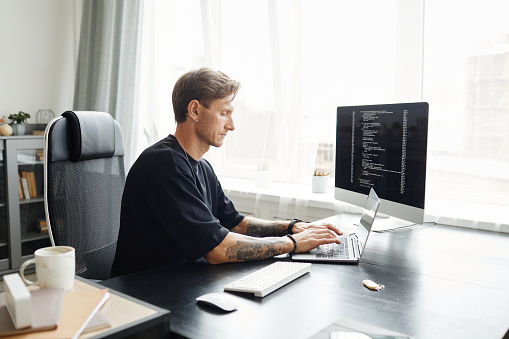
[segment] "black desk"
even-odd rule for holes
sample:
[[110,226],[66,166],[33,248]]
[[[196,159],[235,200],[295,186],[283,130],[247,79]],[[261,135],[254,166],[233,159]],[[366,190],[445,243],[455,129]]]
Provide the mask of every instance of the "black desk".
[[[415,226],[409,230],[372,234],[367,244],[366,250],[359,265],[313,264],[310,274],[306,275],[263,298],[256,298],[248,294],[224,292],[236,298],[238,309],[229,314],[196,304],[195,298],[206,293],[223,291],[223,285],[277,260],[218,265],[199,264],[182,266],[177,268],[159,267],[105,281],[102,284],[155,305],[172,310],[171,328],[173,335],[196,338],[308,338],[338,319],[346,319],[368,324],[403,333],[416,338],[502,338],[509,327],[509,259],[509,235],[444,226]],[[361,285],[365,278],[386,285],[385,289],[377,292],[368,290]],[[335,217],[327,219],[342,224]]]

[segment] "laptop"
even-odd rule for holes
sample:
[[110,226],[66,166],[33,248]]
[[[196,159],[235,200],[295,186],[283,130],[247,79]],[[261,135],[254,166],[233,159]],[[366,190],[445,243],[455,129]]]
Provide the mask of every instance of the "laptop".
[[303,261],[310,262],[315,261],[335,263],[358,263],[364,250],[367,241],[380,204],[380,200],[375,192],[372,187],[365,204],[356,233],[353,233],[348,236],[339,236],[338,238],[342,244],[327,244],[321,245],[309,252],[293,254],[292,259],[296,261]]

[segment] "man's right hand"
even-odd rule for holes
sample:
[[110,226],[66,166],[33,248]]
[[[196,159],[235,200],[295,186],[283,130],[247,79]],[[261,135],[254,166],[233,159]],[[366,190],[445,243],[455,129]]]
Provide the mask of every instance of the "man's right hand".
[[297,243],[297,248],[296,253],[307,252],[315,248],[320,245],[324,244],[335,243],[340,243],[335,232],[329,229],[325,228],[311,228],[304,231],[294,234],[293,236]]

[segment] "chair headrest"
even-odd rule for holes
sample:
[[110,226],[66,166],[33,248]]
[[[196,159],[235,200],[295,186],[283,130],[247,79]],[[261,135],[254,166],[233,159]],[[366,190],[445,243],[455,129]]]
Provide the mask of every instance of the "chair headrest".
[[[65,111],[62,115],[67,121],[69,160],[74,162],[101,158],[108,158],[112,157],[116,154],[115,150],[116,142],[115,134],[117,130],[115,126],[116,122],[110,114],[102,112],[98,112],[80,111],[81,112]],[[123,153],[123,149],[120,151]]]

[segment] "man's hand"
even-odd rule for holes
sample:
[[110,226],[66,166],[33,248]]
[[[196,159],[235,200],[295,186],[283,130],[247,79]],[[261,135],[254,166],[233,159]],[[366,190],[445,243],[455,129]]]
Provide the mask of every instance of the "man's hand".
[[296,234],[311,229],[326,229],[330,230],[334,232],[338,235],[342,235],[343,233],[335,226],[329,223],[323,223],[319,224],[300,222],[296,222],[292,230],[294,234]]
[[[337,237],[337,233],[327,227],[311,227],[311,226],[306,229],[297,233],[293,235],[297,243],[297,253],[307,252],[315,248],[320,245],[324,244],[335,243],[340,243]],[[342,234],[341,232],[338,234]]]

